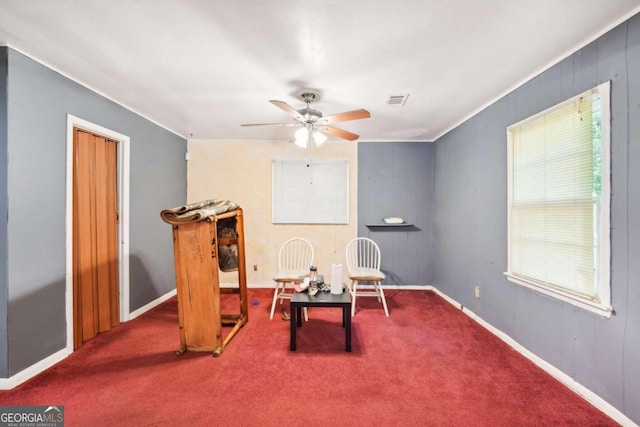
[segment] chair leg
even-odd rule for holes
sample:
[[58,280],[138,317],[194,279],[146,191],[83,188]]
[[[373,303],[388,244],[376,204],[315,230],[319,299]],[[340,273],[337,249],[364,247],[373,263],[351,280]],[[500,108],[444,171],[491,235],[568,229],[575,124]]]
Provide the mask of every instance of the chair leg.
[[382,282],[377,281],[379,282],[375,282],[378,289],[379,299],[378,297],[379,301],[381,299],[386,316],[389,317],[389,314],[383,289],[382,288]]
[[270,319],[273,319],[275,308],[277,302],[281,284],[280,282],[276,282],[274,293],[274,295],[272,303],[270,315]]
[[308,314],[307,307],[303,307],[304,317],[305,317],[305,321],[308,321]]
[[356,296],[357,281],[353,279],[350,289],[352,302],[351,300],[351,314],[352,318],[355,314]]

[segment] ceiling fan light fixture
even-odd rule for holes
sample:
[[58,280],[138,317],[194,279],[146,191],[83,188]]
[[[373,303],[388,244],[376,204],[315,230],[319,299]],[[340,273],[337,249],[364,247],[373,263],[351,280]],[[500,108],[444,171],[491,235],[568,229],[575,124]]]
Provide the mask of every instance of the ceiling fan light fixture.
[[302,148],[306,148],[307,146],[308,141],[309,137],[309,130],[305,127],[301,128],[295,132],[295,144],[300,147]]
[[326,142],[327,138],[327,136],[320,132],[316,131],[313,134],[313,138],[315,142],[317,147],[319,147]]

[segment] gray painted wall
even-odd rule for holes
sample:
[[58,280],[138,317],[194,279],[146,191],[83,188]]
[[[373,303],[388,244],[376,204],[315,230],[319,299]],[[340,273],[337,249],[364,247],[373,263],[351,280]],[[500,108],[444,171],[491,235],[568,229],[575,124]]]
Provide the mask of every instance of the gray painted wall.
[[[7,209],[8,205],[7,196],[7,110],[6,106],[7,92],[7,63],[8,49],[0,45],[0,255],[0,288],[0,307],[7,307],[7,257],[3,254],[7,254]],[[0,320],[0,377],[6,377],[7,365],[7,348],[1,344],[7,342],[7,319],[6,310],[1,310]]]
[[[66,346],[65,295],[65,224],[66,126],[68,113],[130,137],[130,307],[132,311],[175,288],[171,228],[159,219],[161,209],[186,202],[186,140],[158,126],[13,50],[8,49],[8,122],[8,249],[7,254],[8,312],[7,339],[0,342],[0,354],[8,353],[4,375],[10,376],[52,354]],[[6,168],[6,159],[0,168]]]
[[[399,285],[428,285],[431,281],[433,252],[432,242],[433,177],[434,143],[394,142],[365,142],[358,145],[358,235],[371,238],[380,246],[382,258],[381,267],[386,276],[384,284]],[[367,227],[367,224],[382,224],[382,217],[397,216],[414,225],[410,227]]]
[[[462,304],[533,352],[606,400],[635,422],[640,423],[640,283],[640,111],[640,14],[631,19],[522,86],[438,140],[435,151],[434,272],[433,285]],[[508,282],[502,274],[507,268],[507,152],[506,127],[607,80],[612,80],[612,189],[611,230],[612,258],[612,296],[615,315],[607,319]],[[474,299],[473,288],[477,284],[481,286],[481,299]]]

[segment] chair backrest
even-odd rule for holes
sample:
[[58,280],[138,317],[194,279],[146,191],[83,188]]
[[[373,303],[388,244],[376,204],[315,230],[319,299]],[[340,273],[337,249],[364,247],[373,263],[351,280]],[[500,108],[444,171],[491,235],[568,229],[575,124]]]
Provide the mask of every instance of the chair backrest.
[[372,239],[361,237],[360,238],[356,238],[349,242],[346,248],[346,256],[348,269],[353,270],[357,268],[368,268],[380,270],[381,258],[380,250],[377,244]]
[[293,270],[308,271],[310,266],[313,265],[314,255],[314,249],[311,243],[305,239],[301,238],[292,238],[284,242],[279,251],[279,270]]

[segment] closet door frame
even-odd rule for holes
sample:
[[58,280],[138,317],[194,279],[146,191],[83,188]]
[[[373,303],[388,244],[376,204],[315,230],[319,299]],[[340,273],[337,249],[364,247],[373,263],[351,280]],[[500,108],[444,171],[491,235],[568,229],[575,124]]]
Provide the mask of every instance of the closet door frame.
[[119,213],[118,234],[118,270],[120,322],[128,321],[130,316],[129,297],[129,193],[130,137],[69,114],[67,118],[66,181],[66,227],[65,231],[66,241],[66,290],[65,303],[67,331],[67,352],[72,353],[74,348],[73,291],[73,163],[74,127],[117,141],[117,204]]

